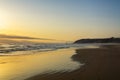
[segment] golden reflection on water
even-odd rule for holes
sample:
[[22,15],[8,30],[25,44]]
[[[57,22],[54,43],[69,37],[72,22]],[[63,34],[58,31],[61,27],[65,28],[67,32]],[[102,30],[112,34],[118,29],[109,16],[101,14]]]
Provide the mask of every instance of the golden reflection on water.
[[0,80],[22,80],[29,77],[39,74],[48,73],[63,71],[71,71],[76,69],[79,68],[80,64],[76,62],[72,61],[71,57],[74,53],[75,55],[74,49],[62,49],[60,50],[44,52],[36,52],[36,54],[25,55],[13,56],[0,56]]

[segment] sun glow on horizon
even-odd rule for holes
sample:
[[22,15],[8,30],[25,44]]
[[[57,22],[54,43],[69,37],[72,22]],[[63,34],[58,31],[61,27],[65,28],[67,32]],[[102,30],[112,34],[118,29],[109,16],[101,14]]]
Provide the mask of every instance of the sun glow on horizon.
[[0,19],[0,29],[2,29],[6,28],[6,24],[7,24],[4,20]]
[[3,20],[3,16],[4,15],[0,14],[0,29],[5,28],[5,20]]

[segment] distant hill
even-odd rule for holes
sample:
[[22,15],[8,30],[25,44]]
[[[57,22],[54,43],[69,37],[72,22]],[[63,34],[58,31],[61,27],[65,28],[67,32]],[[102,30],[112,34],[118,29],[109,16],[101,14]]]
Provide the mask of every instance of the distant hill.
[[112,37],[113,38],[104,38],[98,39],[100,38],[96,39],[81,39],[74,42],[75,43],[79,43],[77,44],[82,43],[120,43],[120,38],[116,38]]

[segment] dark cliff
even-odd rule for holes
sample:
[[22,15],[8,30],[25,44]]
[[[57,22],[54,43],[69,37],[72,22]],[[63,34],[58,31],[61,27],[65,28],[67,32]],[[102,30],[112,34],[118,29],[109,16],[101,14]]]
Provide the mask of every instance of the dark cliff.
[[81,39],[74,42],[75,43],[120,43],[120,38],[116,38],[112,37],[113,38],[107,38],[95,39]]

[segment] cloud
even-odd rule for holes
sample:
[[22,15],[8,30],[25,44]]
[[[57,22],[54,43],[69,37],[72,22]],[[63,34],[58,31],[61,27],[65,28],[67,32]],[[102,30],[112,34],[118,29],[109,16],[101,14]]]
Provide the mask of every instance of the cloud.
[[18,36],[10,35],[0,34],[0,38],[13,39],[28,39],[26,40],[30,39],[35,40],[33,39],[42,40],[54,40],[52,39],[40,38],[31,37],[25,36]]

